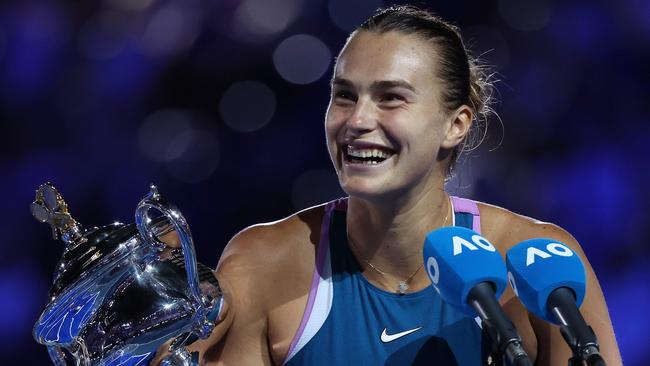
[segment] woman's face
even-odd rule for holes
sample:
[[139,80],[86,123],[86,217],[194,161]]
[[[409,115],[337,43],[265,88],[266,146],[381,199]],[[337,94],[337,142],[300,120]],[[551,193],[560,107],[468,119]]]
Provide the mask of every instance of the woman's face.
[[437,66],[436,48],[415,36],[394,32],[379,34],[360,30],[344,47],[335,66],[331,97],[326,116],[326,132],[328,148],[342,187],[349,195],[369,199],[390,195],[394,196],[418,189],[424,190],[441,185],[444,177],[443,163],[437,159],[440,147],[450,123],[440,101],[441,83],[436,76]]

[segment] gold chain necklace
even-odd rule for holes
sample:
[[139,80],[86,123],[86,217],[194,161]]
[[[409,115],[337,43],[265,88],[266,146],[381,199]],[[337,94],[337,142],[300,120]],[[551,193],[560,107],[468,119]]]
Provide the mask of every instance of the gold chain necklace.
[[[401,295],[405,294],[409,290],[410,286],[410,282],[413,277],[423,268],[424,263],[422,263],[409,277],[404,280],[400,280],[397,286],[397,292]],[[374,266],[368,259],[362,258],[365,263],[376,272],[382,276],[387,282],[388,280],[387,273]],[[356,253],[360,253],[356,246],[354,242],[349,235],[347,235],[348,241]],[[445,226],[449,217],[449,212],[451,209],[451,202],[445,218],[440,226],[441,227]]]

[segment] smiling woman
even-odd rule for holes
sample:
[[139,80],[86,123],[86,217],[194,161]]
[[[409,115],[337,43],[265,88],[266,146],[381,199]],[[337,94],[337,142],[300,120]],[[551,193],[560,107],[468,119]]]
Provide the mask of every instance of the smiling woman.
[[[397,32],[403,35],[411,35],[426,43],[423,47],[423,51],[431,53],[425,59],[429,58],[433,63],[428,70],[434,73],[433,77],[437,79],[444,87],[437,91],[438,101],[449,112],[464,105],[470,106],[474,115],[474,122],[462,142],[453,148],[447,171],[450,175],[461,152],[466,149],[470,150],[480,141],[474,136],[487,120],[488,115],[493,111],[490,107],[493,101],[493,74],[467,51],[463,43],[459,29],[442,19],[431,14],[416,16],[417,10],[413,9],[410,17],[407,10],[398,13],[389,11],[381,12],[370,18],[359,27],[359,29],[377,34],[385,34],[391,32]],[[393,81],[410,90],[415,91],[411,85],[401,80]]]
[[[280,221],[248,227],[233,238],[222,255],[216,274],[224,290],[229,310],[211,337],[190,347],[201,352],[203,363],[248,365],[401,364],[478,365],[495,362],[489,340],[479,324],[442,300],[423,269],[422,254],[423,241],[428,232],[444,226],[464,226],[484,235],[503,256],[514,245],[529,238],[546,237],[567,244],[586,264],[587,294],[580,310],[599,338],[603,355],[611,366],[621,363],[607,308],[597,280],[577,241],[560,227],[528,218],[498,207],[448,195],[443,187],[461,151],[471,142],[470,132],[489,109],[491,90],[488,76],[469,55],[456,28],[427,12],[413,7],[395,7],[378,11],[350,35],[337,60],[332,81],[332,93],[325,120],[327,146],[341,186],[349,197],[306,209]],[[501,298],[501,305],[522,336],[523,348],[538,365],[564,365],[571,354],[558,328],[528,313],[509,288]]]
[[[465,139],[472,120],[473,112],[466,104],[462,104],[449,111],[442,105],[443,91],[436,51],[432,46],[418,36],[396,31],[381,32],[361,30],[350,39],[342,51],[335,68],[331,100],[326,119],[326,128],[329,150],[343,188],[350,195],[360,195],[382,199],[383,193],[399,195],[433,190],[435,185],[441,191],[445,173],[452,157],[449,151],[455,149]],[[391,156],[379,164],[358,164],[348,158],[350,152],[369,156],[374,149],[382,150]],[[452,128],[453,135],[447,136],[446,131]],[[372,179],[367,179],[369,172],[373,172]]]

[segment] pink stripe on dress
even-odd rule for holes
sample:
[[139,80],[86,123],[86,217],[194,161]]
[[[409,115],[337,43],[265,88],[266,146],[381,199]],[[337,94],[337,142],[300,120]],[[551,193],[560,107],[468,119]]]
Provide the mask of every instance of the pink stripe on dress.
[[322,220],[320,238],[319,244],[317,250],[315,269],[312,278],[310,291],[306,307],[298,329],[290,345],[290,347],[286,357],[290,356],[294,350],[303,333],[312,312],[318,289],[319,280],[322,276],[323,270],[323,264],[326,254],[329,249],[329,224],[332,210],[335,209],[339,201],[335,201],[327,204],[325,208],[325,212]]

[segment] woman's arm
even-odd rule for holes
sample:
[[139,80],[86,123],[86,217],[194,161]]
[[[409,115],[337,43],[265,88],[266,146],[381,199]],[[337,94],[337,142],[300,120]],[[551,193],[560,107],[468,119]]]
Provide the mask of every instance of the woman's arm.
[[[622,364],[621,358],[603,294],[593,270],[580,245],[568,232],[555,225],[538,221],[531,218],[516,214],[502,208],[480,203],[479,208],[481,215],[481,224],[483,235],[494,243],[503,255],[512,247],[525,240],[536,238],[546,238],[553,239],[565,244],[578,254],[585,266],[586,278],[586,294],[580,310],[588,325],[592,327],[598,339],[601,353],[608,366],[617,366]],[[500,300],[504,310],[515,325],[522,338],[525,349],[537,365],[544,366],[566,365],[573,353],[561,335],[559,326],[551,324],[528,312],[515,295],[510,285]]]
[[[261,304],[261,293],[257,292],[255,284],[256,273],[251,267],[255,261],[255,228],[245,230],[233,238],[225,248],[214,274],[218,281],[224,297],[224,304],[214,329],[208,338],[196,341],[187,347],[189,352],[199,352],[199,361],[201,365],[213,365],[222,364],[225,359],[240,365],[255,364],[263,364],[260,359],[261,352],[255,352],[249,349],[249,344],[260,344],[259,340],[248,339],[246,330],[254,329],[247,333],[258,334],[258,338],[263,336],[265,320]],[[172,339],[160,347],[154,359],[149,365],[159,365],[162,360],[169,355],[168,349]],[[172,248],[179,246],[178,237],[174,231],[159,239]],[[252,354],[257,354],[257,358],[247,360]]]
[[[601,354],[608,366],[614,366],[623,365],[603,293],[596,276],[580,245],[569,233],[557,226],[550,224],[534,223],[529,238],[541,237],[553,239],[565,244],[578,254],[585,266],[586,278],[586,291],[584,301],[579,308],[587,324],[593,328],[599,343]],[[560,333],[559,327],[538,318],[532,314],[528,315],[538,341],[538,350],[537,365],[564,365],[571,356],[572,352]]]
[[[579,255],[585,267],[586,277],[586,294],[580,310],[587,324],[593,328],[599,342],[601,354],[608,366],[614,366],[623,365],[604,297],[595,274],[580,245],[568,232],[555,225],[541,222],[503,210],[499,214],[501,215],[500,226],[508,228],[496,242],[502,243],[501,251],[505,254],[509,248],[525,240],[535,238],[547,238],[556,240],[568,246]],[[566,365],[568,360],[572,355],[572,351],[561,335],[559,326],[547,322],[526,311],[521,304],[510,307],[509,315],[518,320],[517,328],[521,328],[521,334],[524,339],[524,344],[532,345],[536,343],[536,365],[549,366]],[[525,339],[532,336],[536,338],[531,340]],[[509,303],[516,300],[512,298]],[[532,327],[533,334],[529,331]]]

